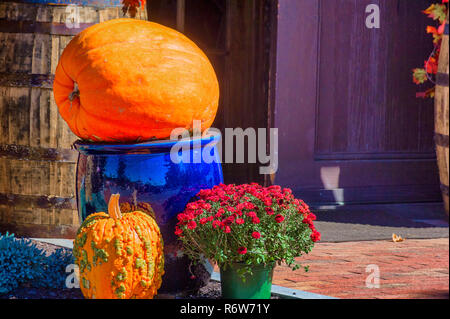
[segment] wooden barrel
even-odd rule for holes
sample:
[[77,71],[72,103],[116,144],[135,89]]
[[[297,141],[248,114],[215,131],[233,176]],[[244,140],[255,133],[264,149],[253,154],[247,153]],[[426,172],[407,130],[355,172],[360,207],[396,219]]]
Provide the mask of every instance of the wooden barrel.
[[[77,151],[70,149],[76,138],[60,116],[53,98],[52,85],[55,70],[61,53],[69,41],[82,30],[96,23],[112,19],[123,17],[121,0],[17,0],[15,1],[1,1],[0,6],[0,232],[14,232],[17,236],[73,238],[79,225],[76,203],[76,191],[75,184]],[[146,8],[138,10],[137,18],[146,19]]]
[[447,16],[447,22],[445,26],[445,30],[441,46],[441,50],[439,60],[438,72],[436,78],[435,111],[435,137],[437,158],[439,170],[441,187],[446,213],[449,214],[449,31],[448,14]]

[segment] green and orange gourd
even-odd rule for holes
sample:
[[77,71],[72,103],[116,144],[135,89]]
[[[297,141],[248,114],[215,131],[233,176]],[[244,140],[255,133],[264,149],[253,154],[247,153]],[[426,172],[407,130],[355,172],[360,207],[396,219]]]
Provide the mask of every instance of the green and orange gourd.
[[173,129],[178,128],[192,129],[194,120],[201,121],[202,131],[210,127],[214,120],[217,111],[219,96],[219,87],[216,75],[210,61],[198,46],[180,32],[153,22],[133,19],[114,19],[89,27],[73,38],[64,50],[56,69],[53,88],[55,100],[61,115],[75,134],[82,139],[94,142],[135,142],[169,138]]
[[119,205],[119,194],[111,195],[108,207],[108,213],[102,212],[92,214],[87,217],[80,227],[74,242],[73,252],[75,261],[79,268],[80,287],[85,298],[94,299],[149,299],[154,297],[161,285],[164,268],[163,242],[160,230],[155,220],[148,215],[140,211],[134,211],[122,214]]

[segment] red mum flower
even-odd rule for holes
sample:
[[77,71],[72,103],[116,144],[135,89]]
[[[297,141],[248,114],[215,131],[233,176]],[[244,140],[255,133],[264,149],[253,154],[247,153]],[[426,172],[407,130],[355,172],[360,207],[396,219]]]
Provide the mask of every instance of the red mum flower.
[[218,210],[218,211],[215,215],[216,219],[217,218],[221,217],[224,212],[224,211],[222,208]]
[[206,197],[210,195],[212,191],[208,189],[203,189],[199,191],[198,196],[201,197]]
[[197,227],[197,223],[193,220],[189,221],[189,222],[187,227],[192,230],[196,228]]
[[276,215],[275,220],[277,223],[282,223],[280,222],[284,221],[284,216],[281,215],[281,214],[277,214],[279,215]]
[[186,207],[188,210],[195,210],[199,208],[197,204],[195,203],[188,203]]
[[248,209],[255,209],[256,207],[253,203],[247,202],[245,204],[245,208]]
[[254,217],[252,220],[253,223],[255,224],[259,224],[260,223],[260,219],[258,217]]
[[231,228],[229,226],[225,226],[223,231],[225,232],[223,233],[230,233],[231,232]]
[[227,209],[228,212],[235,212],[236,210],[234,207],[228,206]]
[[187,221],[194,218],[194,214],[191,212],[187,213],[181,213],[177,215],[177,218],[180,222]]
[[235,221],[235,223],[241,225],[239,224],[244,224],[245,220],[244,222],[244,219],[241,218],[237,218]]
[[245,247],[239,247],[238,249],[238,253],[242,255],[246,254],[247,252],[247,248]]
[[207,218],[201,218],[199,222],[200,222],[200,224],[204,225],[205,224],[209,221],[208,220]]
[[274,213],[273,209],[270,207],[265,207],[265,210],[268,215],[273,215]]
[[205,212],[201,209],[199,209],[194,212],[194,216],[198,216],[204,213]]
[[232,224],[233,222],[233,220],[229,218],[226,219],[225,218],[222,222],[223,227],[224,226],[228,226]]
[[221,225],[221,222],[218,220],[214,220],[212,224],[213,228],[216,228]]
[[212,195],[214,196],[209,196],[208,195],[207,200],[214,202],[218,202],[220,200],[219,196]]
[[315,231],[313,231],[313,232],[310,236],[311,240],[314,242],[316,242],[320,240],[321,238],[321,234],[319,232]]
[[256,239],[258,239],[262,236],[261,235],[259,232],[255,231],[252,233],[252,237]]
[[272,185],[268,187],[269,190],[274,191],[280,191],[281,189],[282,188],[278,185]]
[[183,230],[177,227],[175,229],[175,235],[180,236],[183,232]]
[[257,216],[256,212],[252,211],[251,211],[246,214],[246,215],[251,218],[256,218]]
[[313,225],[313,222],[309,217],[305,217],[302,222],[309,225]]

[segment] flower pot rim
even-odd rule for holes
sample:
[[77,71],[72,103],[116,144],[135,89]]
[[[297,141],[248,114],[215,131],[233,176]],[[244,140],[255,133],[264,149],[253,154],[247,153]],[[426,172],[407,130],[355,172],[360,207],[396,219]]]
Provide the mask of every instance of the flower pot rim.
[[211,143],[215,144],[219,142],[221,135],[220,133],[215,133],[204,136],[186,139],[174,140],[166,139],[168,140],[160,140],[148,141],[140,143],[99,143],[82,140],[77,140],[72,146],[80,153],[86,155],[98,155],[105,154],[103,155],[128,154],[152,154],[165,153],[169,152],[174,145],[178,143],[178,146],[192,148],[202,148]]
[[[239,268],[247,266],[254,268],[260,268],[275,267],[276,265],[276,261],[271,261],[273,262],[267,262],[266,264],[262,263],[256,264],[248,264],[244,262],[235,262],[229,263],[228,262],[227,267],[234,268]],[[223,265],[218,265],[219,269],[223,269]]]

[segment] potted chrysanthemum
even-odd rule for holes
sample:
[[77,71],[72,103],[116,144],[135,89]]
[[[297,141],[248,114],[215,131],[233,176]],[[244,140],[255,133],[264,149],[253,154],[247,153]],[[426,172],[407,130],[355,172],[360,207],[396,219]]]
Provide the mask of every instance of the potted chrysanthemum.
[[210,189],[201,190],[197,195],[196,200],[189,203],[184,211],[179,214],[175,233],[182,242],[183,251],[195,262],[202,262],[206,259],[216,262],[220,268],[222,292],[222,298],[270,298],[273,270],[276,264],[284,263],[295,270],[301,266],[294,259],[310,251],[316,241],[320,240],[320,234],[314,226],[315,215],[311,213],[307,204],[294,197],[290,189],[277,186],[264,187],[254,184],[228,185],[221,184]]

